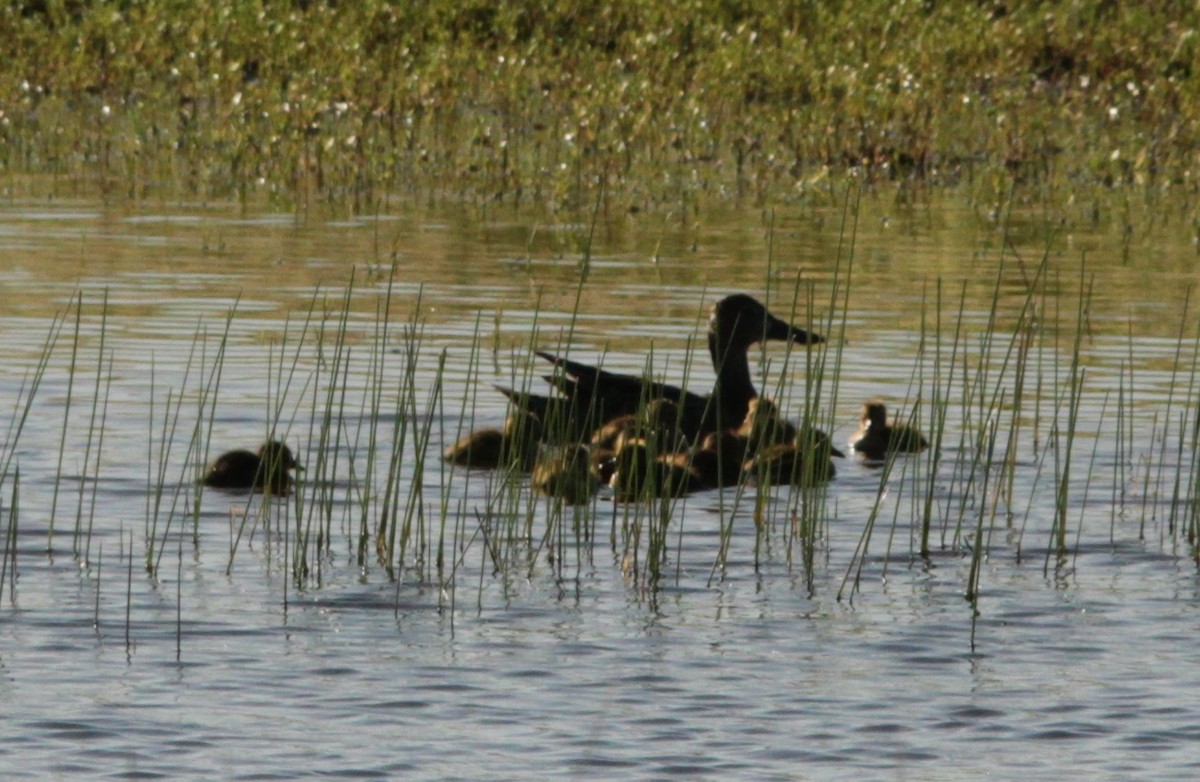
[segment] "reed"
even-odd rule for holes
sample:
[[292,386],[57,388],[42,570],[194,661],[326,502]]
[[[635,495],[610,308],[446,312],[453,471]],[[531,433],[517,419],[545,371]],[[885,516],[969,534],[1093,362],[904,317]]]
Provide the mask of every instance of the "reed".
[[183,580],[182,576],[183,562],[183,537],[179,536],[177,540],[176,598],[175,605],[175,657],[176,663],[180,663],[182,659],[183,615],[182,609],[183,597]]
[[[15,469],[18,449],[22,434],[27,424],[59,339],[69,314],[70,305],[64,309],[56,312],[51,320],[46,337],[32,372],[26,374],[23,378],[14,402],[13,413],[8,422],[3,448],[0,452],[0,489]],[[56,475],[50,518],[47,531],[47,552],[53,552],[54,504],[57,500],[58,479]],[[59,455],[60,475],[62,455],[66,449],[60,448]],[[64,410],[69,411],[70,404],[69,397]]]
[[[367,552],[372,531],[371,518],[373,505],[375,501],[375,485],[374,480],[383,407],[387,348],[387,336],[390,324],[394,281],[396,276],[396,264],[394,260],[389,269],[384,295],[377,305],[367,384],[370,390],[366,448],[362,490],[358,493],[359,531],[357,550],[357,562],[360,569],[367,566]],[[350,460],[351,468],[355,462],[352,452]]]
[[[100,404],[100,414],[96,439],[96,457],[92,465],[91,488],[88,511],[87,528],[83,553],[83,560],[86,564],[90,559],[90,552],[96,511],[97,495],[101,481],[100,468],[105,433],[107,429],[108,409],[113,377],[113,355],[110,350],[107,360],[107,366],[104,372],[104,387],[103,398]],[[93,431],[89,429],[88,437],[90,445]],[[98,374],[103,367],[103,364],[98,369]]]
[[92,627],[99,634],[101,626],[100,617],[100,609],[102,586],[103,542],[98,545],[97,555],[95,565],[95,589]]
[[379,524],[376,531],[377,553],[389,576],[399,584],[396,568],[404,564],[411,533],[411,516],[406,511],[404,529],[397,538],[400,509],[402,505],[407,506],[401,499],[401,482],[406,477],[401,468],[410,435],[408,422],[417,420],[406,415],[405,403],[411,396],[415,396],[419,325],[417,313],[420,309],[421,298],[419,294],[413,308],[412,321],[403,329],[402,336],[404,366],[393,412],[394,421],[391,442],[391,449],[384,495],[379,515]]
[[[82,292],[76,291],[73,297],[75,313],[73,337],[67,375],[67,386],[58,446],[57,460],[47,532],[47,551],[53,551],[54,524],[56,520],[61,481],[63,473],[63,460],[67,450],[66,446],[76,373],[80,335],[80,326],[82,315]],[[51,335],[56,331],[52,323]]]
[[125,549],[125,533],[123,525],[119,530],[119,538],[122,550],[121,554],[126,560],[126,583],[125,606],[124,641],[127,661],[131,661],[133,645],[131,629],[133,572],[134,543],[132,531],[130,532],[127,553]]
[[[238,305],[236,299],[226,316],[215,355],[210,366],[206,354],[207,332],[202,321],[197,323],[184,367],[180,389],[167,388],[161,421],[155,420],[154,405],[157,399],[153,356],[151,371],[148,446],[147,518],[145,527],[147,574],[156,577],[170,532],[182,504],[191,506],[193,545],[199,545],[199,516],[203,491],[202,466],[208,462],[209,444],[229,335]],[[182,469],[182,478],[175,485],[165,520],[162,515],[174,450],[194,367],[198,360],[202,381],[196,401],[196,409]],[[154,431],[156,424],[161,428],[156,449]],[[162,523],[161,537],[158,529]]]
[[[1077,302],[1075,335],[1067,384],[1057,405],[1053,431],[1057,434],[1054,467],[1057,478],[1054,521],[1051,534],[1052,540],[1051,549],[1059,560],[1067,556],[1067,516],[1071,482],[1072,454],[1078,426],[1080,407],[1086,375],[1086,368],[1082,366],[1080,354],[1084,319],[1088,302],[1088,289],[1085,285],[1086,278],[1081,266],[1079,295]],[[1065,425],[1059,421],[1057,412],[1065,404],[1067,408]]]
[[11,499],[4,537],[4,550],[0,559],[0,597],[2,599],[6,583],[8,588],[10,603],[15,604],[16,596],[17,566],[17,550],[20,486],[20,470],[18,464],[13,471]]
[[[108,303],[108,292],[106,288],[102,299],[96,360],[95,378],[92,394],[92,402],[78,487],[73,543],[73,555],[86,561],[87,549],[90,545],[95,496],[95,477],[98,472],[103,438],[103,421],[107,412],[107,390],[111,384],[111,355],[106,352],[107,321],[109,312]],[[89,473],[93,476],[93,490],[90,494],[91,500],[85,526],[84,512],[89,495],[87,488]],[[107,373],[105,363],[106,355],[109,361]],[[104,384],[106,376],[110,383]]]

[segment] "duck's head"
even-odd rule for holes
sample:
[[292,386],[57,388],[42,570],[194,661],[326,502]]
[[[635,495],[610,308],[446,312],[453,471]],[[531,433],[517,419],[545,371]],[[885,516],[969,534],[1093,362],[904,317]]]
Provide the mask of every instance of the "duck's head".
[[782,416],[778,407],[772,400],[762,397],[756,397],[750,401],[746,417],[737,433],[749,439],[751,450],[757,450],[765,445],[787,442],[796,436],[796,428]]
[[873,399],[863,404],[862,409],[861,422],[864,427],[871,429],[884,429],[887,424],[887,412],[886,407],[883,401],[879,399]]
[[515,410],[506,418],[503,431],[506,436],[522,439],[527,442],[536,442],[542,438],[542,426],[540,418],[535,414],[527,411]]
[[715,339],[719,345],[727,349],[745,349],[756,343],[767,340],[775,340],[807,345],[825,342],[823,337],[796,327],[770,313],[764,305],[754,298],[745,294],[735,294],[721,299],[711,309],[709,324],[710,340]]

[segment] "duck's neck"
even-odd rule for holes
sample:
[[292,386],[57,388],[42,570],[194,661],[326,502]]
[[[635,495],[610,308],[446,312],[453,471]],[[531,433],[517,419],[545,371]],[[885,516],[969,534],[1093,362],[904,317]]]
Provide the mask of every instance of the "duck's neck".
[[720,345],[716,333],[709,333],[709,348],[717,378],[713,393],[720,411],[720,427],[727,428],[739,426],[744,421],[751,401],[758,396],[751,379],[746,346],[737,345]]

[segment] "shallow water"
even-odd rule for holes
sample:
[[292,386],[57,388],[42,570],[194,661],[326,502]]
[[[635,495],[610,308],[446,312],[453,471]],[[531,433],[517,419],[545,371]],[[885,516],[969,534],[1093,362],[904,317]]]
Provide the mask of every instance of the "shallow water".
[[[1183,308],[1198,275],[1186,226],[1160,225],[1125,251],[1114,226],[1032,208],[1006,221],[948,199],[913,208],[871,196],[851,231],[838,207],[711,214],[702,224],[661,216],[633,216],[600,226],[581,284],[589,225],[545,225],[513,214],[417,213],[360,220],[299,220],[188,204],[126,212],[89,202],[9,203],[0,213],[0,329],[7,352],[0,379],[9,474],[1,488],[9,555],[0,607],[0,763],[6,778],[185,777],[523,778],[554,773],[577,778],[958,779],[977,776],[1195,779],[1200,761],[1190,749],[1200,723],[1199,579],[1184,530],[1194,511],[1195,321]],[[697,493],[671,509],[667,558],[657,580],[619,542],[625,512],[604,500],[578,511],[591,539],[573,534],[575,518],[488,473],[453,471],[432,456],[464,430],[503,421],[505,400],[490,385],[539,385],[534,346],[638,373],[653,350],[655,373],[699,389],[712,384],[702,339],[708,305],[730,291],[748,291],[804,323],[833,336],[818,414],[839,443],[855,428],[859,403],[877,394],[928,429],[938,393],[948,403],[940,463],[930,485],[931,452],[898,461],[890,471],[842,459],[837,479],[811,495],[773,489],[756,536],[753,492]],[[188,453],[193,431],[208,429],[212,451],[258,444],[275,418],[314,482],[264,514],[258,499],[207,490],[193,516],[190,487],[203,454]],[[365,476],[372,476],[367,529],[380,519],[388,456],[399,431],[406,437],[398,511],[424,523],[394,580],[377,562],[373,537],[358,557]],[[772,346],[757,358],[761,387],[800,417],[807,356]],[[1067,554],[1051,554],[1077,324],[1082,385],[1066,486]],[[1010,339],[1031,286],[1040,309],[1020,408],[1014,411]],[[1011,502],[997,455],[988,470],[975,460],[992,415],[1001,452],[1017,420]],[[789,519],[812,501],[822,530],[810,573]],[[22,429],[17,430],[56,312],[65,317]],[[913,553],[927,486],[934,496],[930,557]],[[976,608],[965,599],[978,528],[987,537]],[[417,346],[411,404],[402,393],[406,357]],[[413,442],[430,423],[429,460],[420,468]],[[326,528],[328,547],[296,538]],[[875,526],[864,558],[856,555],[872,517]],[[979,402],[1003,390],[996,414]],[[985,347],[995,297],[994,348]],[[1080,283],[1092,293],[1079,316]]]

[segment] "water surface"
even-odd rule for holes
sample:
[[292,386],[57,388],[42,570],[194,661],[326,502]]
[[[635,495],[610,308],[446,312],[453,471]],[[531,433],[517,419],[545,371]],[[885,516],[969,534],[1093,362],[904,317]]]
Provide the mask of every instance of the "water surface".
[[[0,613],[0,754],[7,778],[522,778],[553,773],[575,778],[959,779],[979,776],[1195,779],[1199,723],[1198,578],[1186,532],[1195,511],[1195,333],[1187,289],[1197,281],[1195,246],[1170,222],[1126,248],[1112,224],[1019,207],[1010,219],[948,199],[913,207],[871,195],[853,224],[840,206],[713,212],[702,222],[638,214],[591,226],[551,224],[513,213],[425,212],[323,221],[189,204],[117,210],[92,202],[8,203],[0,213],[0,327],[7,353],[0,374],[9,474],[1,490],[9,555]],[[813,495],[773,489],[756,535],[754,493],[697,493],[670,511],[669,554],[656,581],[609,537],[627,518],[604,497],[577,512],[591,539],[574,534],[572,509],[554,540],[541,537],[565,512],[496,477],[414,457],[426,423],[431,456],[466,429],[502,422],[506,404],[491,384],[539,385],[535,346],[633,373],[646,369],[702,389],[712,384],[702,339],[709,305],[732,291],[747,291],[832,337],[818,415],[839,443],[855,428],[859,403],[876,395],[929,428],[936,398],[947,402],[942,454],[931,482],[932,453],[900,460],[889,472],[844,459],[836,479]],[[195,514],[191,486],[205,453],[188,450],[194,430],[211,431],[209,451],[257,445],[273,422],[319,479],[285,503],[206,491]],[[383,512],[387,458],[400,430],[407,434],[394,508],[424,525],[401,567],[391,572],[376,560],[373,530]],[[794,418],[804,410],[806,355],[772,347],[754,357],[760,385]],[[1030,300],[1037,320],[1019,409],[1008,347]],[[790,520],[813,502],[822,530],[810,572]],[[530,537],[506,542],[500,567],[483,540],[514,513]],[[930,556],[915,553],[927,487],[934,495]],[[987,537],[976,606],[966,600],[978,531]],[[1053,552],[1059,487],[1064,485],[1068,553]],[[1080,382],[1069,472],[1065,464],[1072,375]],[[992,416],[999,444],[990,470],[981,463]],[[1001,489],[1001,454],[1012,456],[1012,492]],[[24,403],[43,355],[49,362],[31,404]],[[60,314],[58,343],[44,349]],[[721,561],[722,530],[733,532]]]

